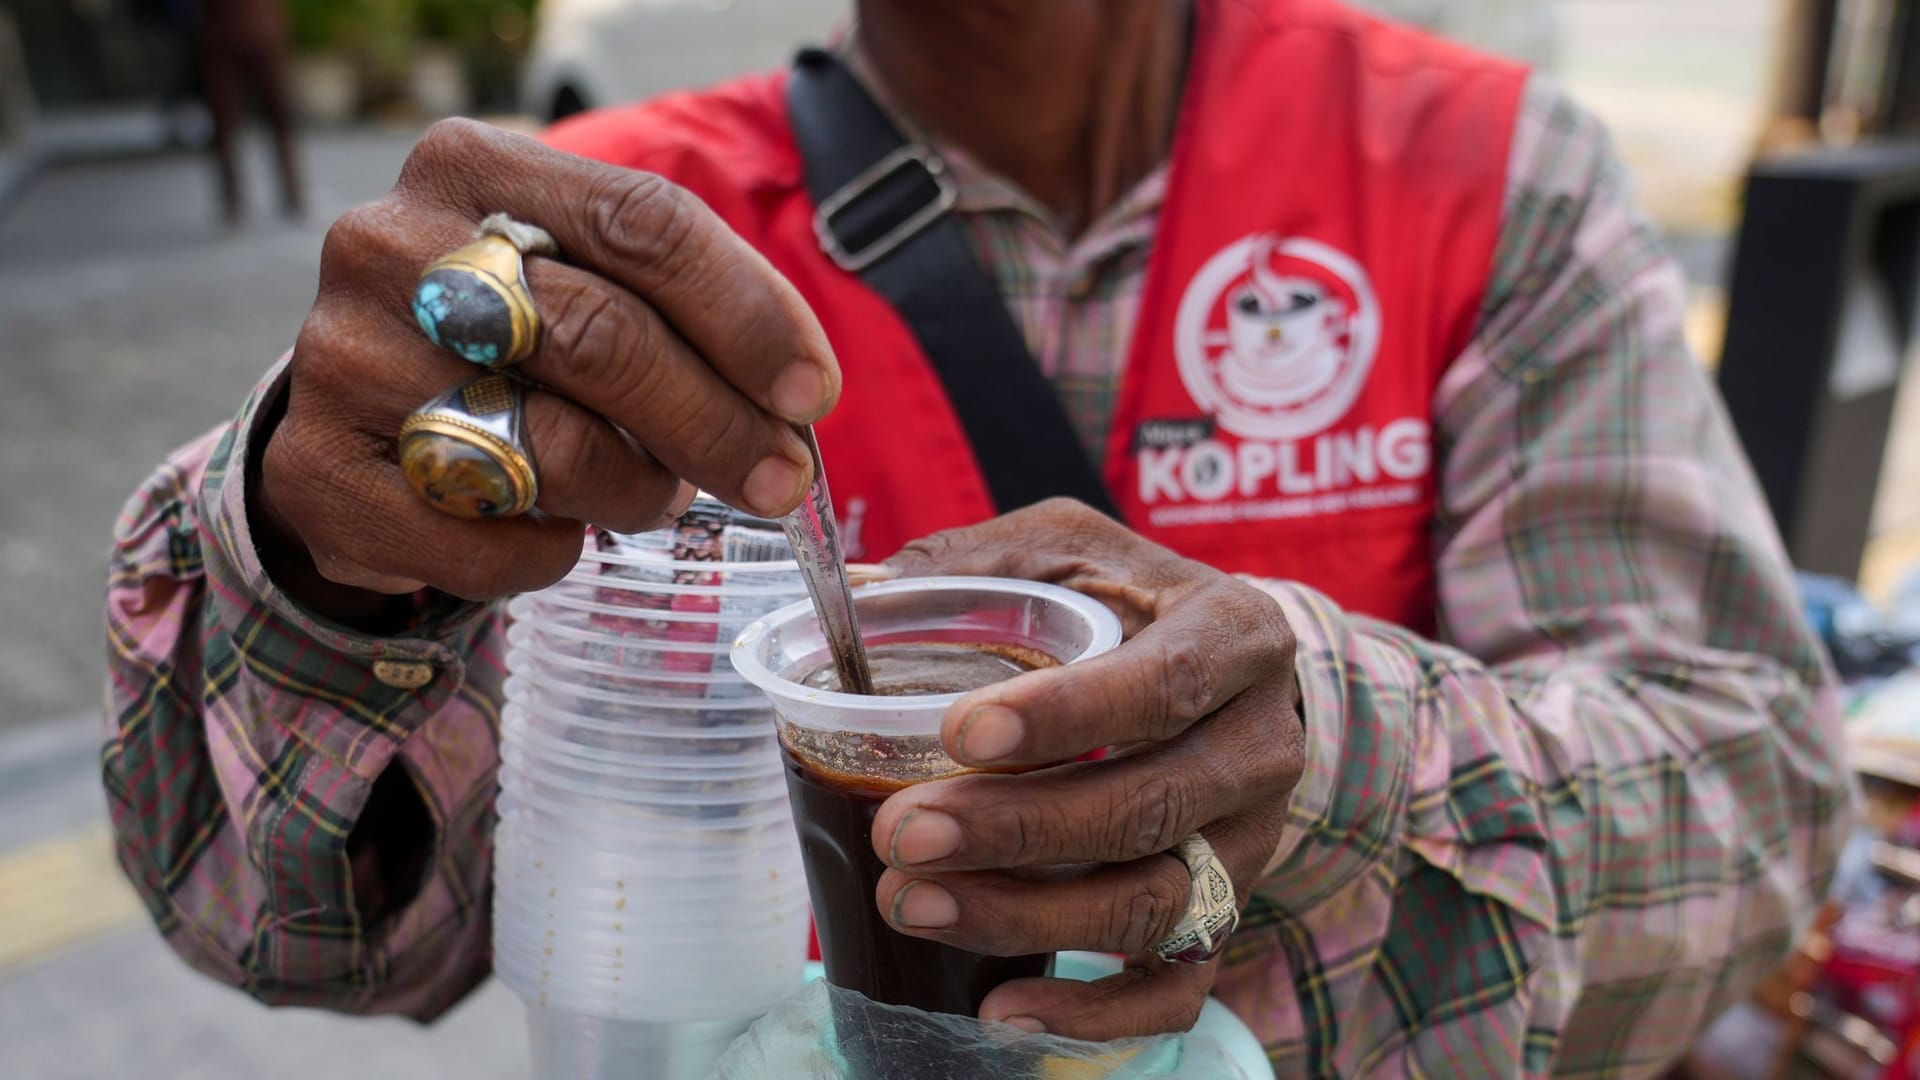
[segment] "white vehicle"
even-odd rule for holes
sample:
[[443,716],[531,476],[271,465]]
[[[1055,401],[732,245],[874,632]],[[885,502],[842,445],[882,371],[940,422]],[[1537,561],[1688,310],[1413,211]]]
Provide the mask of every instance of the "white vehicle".
[[1388,17],[1422,27],[1486,52],[1508,57],[1551,72],[1559,59],[1560,31],[1557,8],[1560,0],[1347,0],[1355,6],[1369,9]]
[[736,76],[783,67],[800,45],[826,43],[829,35],[850,13],[850,0],[543,0],[538,9],[536,35],[522,81],[522,107],[548,123],[584,109],[627,103],[675,89],[703,87]]
[[[824,44],[832,30],[847,19],[851,0],[543,0],[537,13],[538,27],[522,84],[522,106],[531,114],[548,123],[584,109],[630,102],[675,89],[703,87],[733,76],[781,67],[802,44]],[[1553,0],[1351,0],[1357,4],[1455,38],[1476,47],[1551,68],[1558,40]]]

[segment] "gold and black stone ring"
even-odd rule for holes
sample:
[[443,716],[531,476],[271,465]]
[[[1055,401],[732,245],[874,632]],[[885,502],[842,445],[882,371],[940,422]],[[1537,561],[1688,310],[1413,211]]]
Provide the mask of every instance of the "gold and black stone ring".
[[419,408],[403,424],[399,439],[399,462],[410,486],[429,504],[446,513],[469,518],[511,516],[532,510],[539,489],[524,417],[525,388],[519,378],[503,370],[531,356],[539,334],[538,315],[524,277],[524,254],[555,254],[554,241],[544,230],[495,214],[483,221],[478,239],[431,264],[422,275],[411,305],[421,329],[436,345],[493,371],[462,383]]
[[458,517],[481,518],[522,514],[533,508],[539,490],[533,454],[525,433],[524,387],[520,379],[506,373],[489,373],[461,383],[411,414],[402,426],[399,441],[399,462],[411,488],[435,508]]

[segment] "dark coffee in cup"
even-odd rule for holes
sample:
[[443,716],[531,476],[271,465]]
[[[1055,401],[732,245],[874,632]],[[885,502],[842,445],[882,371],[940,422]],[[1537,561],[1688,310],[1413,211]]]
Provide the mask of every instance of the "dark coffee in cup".
[[[970,771],[948,758],[935,735],[903,738],[837,733],[821,739],[802,729],[789,729],[782,738],[790,795],[808,878],[815,921],[828,981],[883,1003],[909,1006],[932,1012],[975,1015],[986,994],[1006,980],[1047,974],[1052,958],[1047,954],[1013,957],[984,956],[894,931],[876,908],[875,887],[885,868],[871,844],[872,823],[880,803],[904,786]],[[918,695],[963,692],[1057,663],[1054,658],[1017,646],[975,643],[911,643],[871,647],[869,660],[880,695]],[[796,676],[795,681],[822,689],[838,689],[831,663]]]

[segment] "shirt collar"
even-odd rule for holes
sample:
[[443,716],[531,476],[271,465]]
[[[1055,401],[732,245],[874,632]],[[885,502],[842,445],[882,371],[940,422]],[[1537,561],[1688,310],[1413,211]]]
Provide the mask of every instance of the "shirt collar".
[[[883,111],[909,141],[919,142],[933,149],[946,163],[956,191],[956,209],[965,213],[1012,213],[1031,219],[1050,233],[1064,249],[1068,245],[1053,213],[1016,183],[990,170],[961,148],[933,136],[906,111],[872,69],[863,49],[858,47],[857,26],[849,25],[832,48]],[[1092,247],[1109,249],[1143,237],[1143,225],[1158,213],[1164,198],[1169,165],[1163,160],[1094,221],[1073,246],[1084,249]]]

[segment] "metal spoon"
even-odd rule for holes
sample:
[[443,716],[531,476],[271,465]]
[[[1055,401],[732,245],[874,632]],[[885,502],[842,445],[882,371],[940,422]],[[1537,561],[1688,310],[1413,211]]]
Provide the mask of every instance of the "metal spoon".
[[808,448],[813,464],[813,480],[806,499],[782,521],[783,530],[794,552],[824,632],[843,692],[871,695],[875,692],[867,655],[860,633],[846,564],[840,546],[826,477],[816,438],[810,425],[798,428]]

